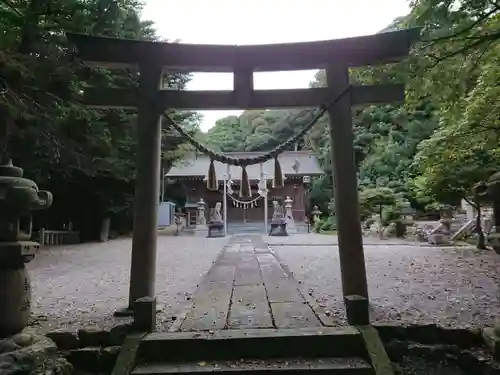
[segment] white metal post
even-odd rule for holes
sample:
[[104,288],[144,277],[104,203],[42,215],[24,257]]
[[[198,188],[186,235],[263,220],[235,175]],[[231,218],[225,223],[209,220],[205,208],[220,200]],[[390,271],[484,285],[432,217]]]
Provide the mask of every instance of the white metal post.
[[268,233],[268,201],[267,180],[267,176],[264,174],[265,189],[266,191],[264,198],[264,213],[265,217],[264,219],[265,229],[265,233]]
[[224,236],[227,236],[227,183],[229,175],[230,170],[230,166],[228,163],[227,167],[226,172],[224,175],[223,197],[223,211],[224,215],[223,219],[224,223]]
[[165,190],[165,177],[164,168],[162,165],[161,172],[161,195],[160,202],[162,203],[164,202]]
[[268,223],[267,224],[268,218],[268,207],[267,186],[267,177],[264,171],[263,167],[263,163],[261,163],[260,166],[260,177],[264,187],[264,219],[265,233],[267,233]]

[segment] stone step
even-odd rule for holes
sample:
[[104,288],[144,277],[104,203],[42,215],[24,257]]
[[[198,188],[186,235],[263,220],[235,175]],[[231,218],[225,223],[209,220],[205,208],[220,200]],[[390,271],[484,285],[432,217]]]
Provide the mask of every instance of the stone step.
[[311,375],[318,374],[374,375],[375,373],[373,369],[367,361],[359,358],[293,358],[289,359],[240,359],[221,361],[203,361],[175,363],[158,363],[141,365],[132,371],[132,375],[194,374],[219,372],[225,375],[237,375],[245,372],[260,373],[287,374],[304,372]]
[[225,360],[245,358],[279,358],[302,357],[308,358],[327,357],[356,357],[367,358],[365,344],[358,330],[352,327],[318,327],[316,328],[282,329],[260,329],[226,330],[203,332],[156,332],[145,336],[139,345],[138,356],[139,361],[145,363],[171,361]]

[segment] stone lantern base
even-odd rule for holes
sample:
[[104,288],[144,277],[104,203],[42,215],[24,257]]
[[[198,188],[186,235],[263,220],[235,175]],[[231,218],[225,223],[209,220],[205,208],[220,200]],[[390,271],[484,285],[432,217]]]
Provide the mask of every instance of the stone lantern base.
[[20,241],[18,242],[0,242],[0,337],[8,336],[20,332],[27,324],[30,316],[31,308],[31,285],[28,273],[25,266],[35,255],[39,248],[39,243],[28,241]]

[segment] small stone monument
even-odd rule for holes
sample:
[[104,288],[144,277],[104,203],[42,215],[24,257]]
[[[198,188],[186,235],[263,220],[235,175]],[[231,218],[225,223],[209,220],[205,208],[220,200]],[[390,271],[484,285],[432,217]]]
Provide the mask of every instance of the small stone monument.
[[197,204],[198,215],[197,216],[197,227],[206,227],[207,222],[206,224],[205,207],[205,203],[202,197],[200,200]]
[[23,169],[14,166],[10,162],[0,166],[0,291],[0,337],[5,337],[21,331],[27,325],[31,310],[31,283],[25,265],[34,258],[39,247],[38,243],[30,241],[32,234],[32,224],[31,211],[49,208],[52,203],[52,193],[39,190],[35,182],[23,177]]
[[269,236],[288,236],[286,228],[287,223],[286,222],[282,206],[280,205],[278,201],[273,201],[273,215],[271,220],[270,227]]
[[184,229],[183,226],[183,222],[184,214],[180,208],[177,208],[176,212],[175,213],[175,217],[174,221],[176,226],[176,229],[175,236],[179,236],[181,231]]
[[500,254],[500,172],[495,173],[484,183],[477,184],[474,188],[474,194],[483,200],[492,203],[493,209],[493,221],[492,226],[493,231],[487,235],[487,242],[494,250],[498,254]]
[[217,202],[211,215],[208,225],[208,238],[220,237],[224,237],[224,224],[221,213],[221,206],[222,206],[221,202]]
[[293,200],[289,197],[287,196],[284,202],[285,204],[285,218],[287,225],[287,231],[290,233],[297,233],[297,228],[296,228],[293,216],[292,207]]

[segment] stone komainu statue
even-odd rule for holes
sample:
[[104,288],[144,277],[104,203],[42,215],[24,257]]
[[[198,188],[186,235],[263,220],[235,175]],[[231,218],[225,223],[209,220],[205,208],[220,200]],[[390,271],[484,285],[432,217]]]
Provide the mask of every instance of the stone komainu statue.
[[273,214],[272,219],[274,220],[278,220],[283,218],[284,217],[284,213],[283,208],[279,203],[278,201],[273,201]]

